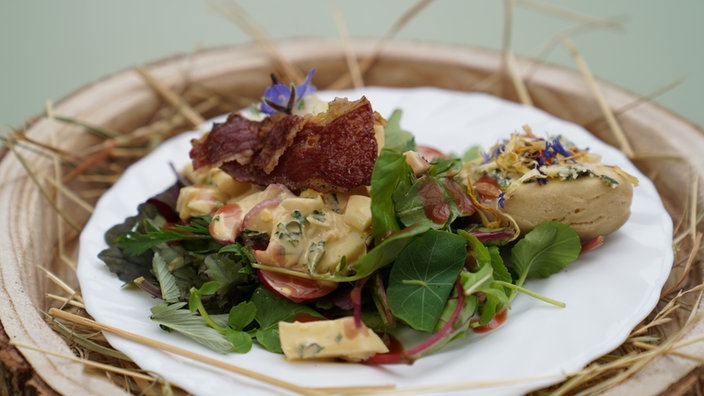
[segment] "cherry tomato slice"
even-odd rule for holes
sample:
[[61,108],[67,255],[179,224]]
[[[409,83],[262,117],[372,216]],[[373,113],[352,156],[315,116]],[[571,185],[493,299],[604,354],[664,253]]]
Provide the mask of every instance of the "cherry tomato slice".
[[471,329],[477,333],[485,333],[494,330],[502,325],[506,321],[507,315],[507,311],[508,310],[504,309],[499,312],[495,314],[495,315],[487,324],[478,326]]
[[447,159],[449,158],[449,156],[437,149],[429,146],[418,144],[416,147],[416,151],[422,155],[427,161],[431,161],[436,158]]
[[499,197],[501,190],[499,185],[495,178],[488,175],[484,175],[474,182],[474,188],[479,196],[483,201],[487,201],[495,199]]
[[338,284],[336,282],[322,281],[298,277],[277,272],[262,270],[258,270],[257,273],[261,283],[271,291],[283,297],[295,302],[302,302],[314,300],[322,297],[330,293],[336,289]]

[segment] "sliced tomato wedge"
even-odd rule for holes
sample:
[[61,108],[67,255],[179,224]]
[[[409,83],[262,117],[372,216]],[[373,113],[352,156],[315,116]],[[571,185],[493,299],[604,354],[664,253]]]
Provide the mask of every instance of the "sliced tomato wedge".
[[422,155],[427,161],[431,161],[436,158],[445,159],[451,158],[448,155],[437,149],[429,146],[425,145],[418,144],[416,147],[416,151]]
[[338,283],[329,281],[322,281],[299,277],[272,271],[262,270],[257,271],[260,282],[271,291],[283,297],[296,302],[302,302],[314,300],[322,297],[334,291],[337,287]]
[[495,314],[495,315],[489,322],[484,325],[477,326],[472,328],[473,331],[477,333],[485,333],[494,330],[502,325],[506,321],[507,315],[507,311],[508,310],[504,309]]
[[501,192],[501,189],[498,183],[494,177],[488,175],[484,175],[474,182],[474,188],[481,199],[484,201],[492,200],[498,198]]

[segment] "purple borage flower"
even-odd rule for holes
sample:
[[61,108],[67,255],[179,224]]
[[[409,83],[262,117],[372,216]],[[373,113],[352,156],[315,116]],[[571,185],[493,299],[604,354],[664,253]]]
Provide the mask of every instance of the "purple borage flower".
[[505,192],[500,192],[498,198],[498,204],[502,209],[504,208],[505,198]]
[[287,85],[279,83],[275,76],[272,73],[272,85],[265,90],[263,98],[260,104],[260,111],[266,114],[271,115],[278,111],[290,114],[294,108],[303,97],[316,91],[316,87],[310,84],[316,69],[312,69],[308,74],[306,79],[302,84],[297,86],[293,84]]

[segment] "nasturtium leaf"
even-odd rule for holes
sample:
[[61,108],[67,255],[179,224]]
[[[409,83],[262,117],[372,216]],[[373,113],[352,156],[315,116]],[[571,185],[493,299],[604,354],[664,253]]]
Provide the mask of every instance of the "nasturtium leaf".
[[389,305],[393,314],[416,330],[432,332],[442,313],[459,273],[463,266],[466,253],[466,240],[455,234],[443,231],[431,230],[422,235],[410,243],[399,255],[390,272],[387,293]]
[[524,236],[513,248],[511,252],[511,262],[519,277],[517,285],[522,286],[524,280],[530,278],[546,278],[562,270],[570,263],[577,259],[581,250],[580,239],[574,230],[567,225],[556,222],[542,223]]

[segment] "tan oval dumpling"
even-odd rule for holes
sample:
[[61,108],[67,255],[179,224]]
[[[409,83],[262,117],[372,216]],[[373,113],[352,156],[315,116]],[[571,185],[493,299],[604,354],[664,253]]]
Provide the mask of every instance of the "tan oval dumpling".
[[605,168],[599,172],[617,181],[617,186],[610,185],[597,177],[584,177],[574,180],[549,179],[547,183],[540,185],[534,182],[523,184],[516,188],[511,196],[504,201],[504,211],[513,217],[523,234],[542,223],[552,221],[560,222],[571,226],[583,241],[612,233],[622,226],[629,219],[633,190],[631,182],[609,168]]

